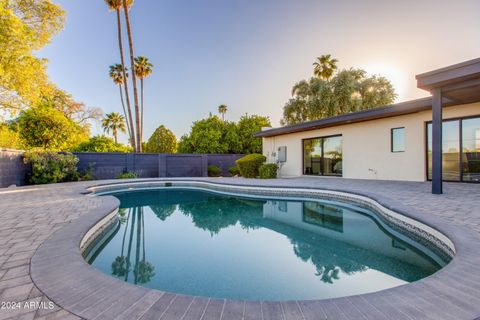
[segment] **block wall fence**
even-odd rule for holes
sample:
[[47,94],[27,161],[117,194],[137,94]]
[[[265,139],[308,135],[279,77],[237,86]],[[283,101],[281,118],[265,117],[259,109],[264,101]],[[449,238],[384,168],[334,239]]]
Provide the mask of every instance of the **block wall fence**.
[[[197,177],[208,176],[208,166],[218,166],[222,171],[222,176],[229,176],[228,168],[235,165],[235,161],[243,156],[238,154],[157,154],[143,153],[139,154],[129,153],[91,153],[73,153],[79,158],[79,162],[77,166],[80,172],[91,170],[95,178],[100,180],[105,179],[114,179],[120,174],[126,172],[135,172],[139,178],[172,177]],[[31,168],[23,163],[23,151],[4,149],[0,149],[0,187],[7,187],[13,185],[25,185],[27,181],[27,176]]]
[[8,149],[4,149],[0,148],[0,187],[7,187],[11,185],[22,185],[26,184],[26,180],[27,174],[30,170],[30,166],[23,164],[23,151]]
[[98,179],[112,179],[125,172],[135,172],[139,178],[168,177],[197,177],[208,176],[208,166],[214,165],[219,167],[222,171],[223,176],[229,175],[228,168],[235,165],[235,161],[243,156],[235,154],[155,154],[143,153],[139,154],[129,153],[74,153],[79,159],[78,167],[79,171],[83,171],[89,168],[93,169],[93,175]]

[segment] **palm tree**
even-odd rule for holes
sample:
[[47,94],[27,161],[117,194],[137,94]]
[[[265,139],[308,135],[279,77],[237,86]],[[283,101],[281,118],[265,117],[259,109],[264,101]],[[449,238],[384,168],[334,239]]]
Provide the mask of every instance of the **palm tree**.
[[136,239],[135,257],[134,274],[134,283],[137,284],[138,282],[139,269],[140,253],[141,241],[142,229],[142,225],[143,207],[137,207],[138,212],[137,213],[137,218]]
[[[119,86],[120,96],[123,110],[125,119],[126,119],[127,127],[129,138],[130,144],[131,142],[132,137],[131,130],[131,126],[127,113],[124,100],[123,93],[122,85],[124,84],[124,73],[122,69],[123,69],[121,64],[114,64],[109,67],[110,71],[109,72],[110,77],[113,81],[115,84]],[[126,73],[127,78],[128,77],[128,73]]]
[[[146,260],[145,235],[144,210],[143,207],[135,207],[127,209],[129,210],[123,236],[121,250],[121,255],[117,256],[111,265],[112,270],[112,274],[119,278],[123,277],[124,281],[128,281],[129,274],[133,270],[133,284],[141,283],[139,284],[148,283],[155,275],[155,268],[151,263]],[[128,240],[127,239],[127,230],[131,231],[130,232]],[[132,258],[134,255],[133,268],[132,267]],[[132,245],[135,240],[135,247]]]
[[108,133],[112,131],[114,137],[115,143],[118,143],[118,131],[125,132],[125,117],[120,114],[115,112],[111,112],[111,113],[106,114],[104,120],[103,118],[102,125],[103,127],[105,132]]
[[129,44],[130,58],[131,67],[132,73],[132,78],[134,97],[135,114],[136,134],[136,152],[142,152],[141,130],[140,121],[140,111],[139,107],[138,98],[137,80],[136,73],[134,68],[135,64],[134,57],[134,53],[133,40],[129,15],[129,8],[133,2],[133,0],[129,1],[130,0],[122,0],[126,23]]
[[123,82],[127,107],[128,115],[128,121],[130,126],[131,138],[131,142],[132,146],[136,151],[135,131],[133,125],[133,119],[130,100],[128,88],[127,77],[127,70],[125,66],[123,49],[122,34],[121,22],[120,15],[120,11],[123,6],[129,6],[133,5],[133,0],[104,0],[107,5],[111,11],[115,11],[117,16],[117,28],[119,49],[122,68],[123,77],[124,81]]
[[140,79],[141,91],[141,127],[140,125],[141,133],[141,138],[143,138],[144,118],[144,78],[148,77],[152,72],[153,70],[153,66],[146,57],[142,56],[141,56],[134,58],[135,62],[135,72],[139,79]]
[[127,258],[124,254],[126,235],[130,219],[131,208],[129,208],[128,214],[125,218],[125,208],[119,208],[119,219],[121,224],[125,223],[124,232],[122,242],[121,251],[121,255],[116,257],[112,265],[112,274],[118,277],[123,277],[131,271],[127,269]]
[[314,69],[314,75],[317,77],[328,81],[332,76],[334,72],[337,68],[337,64],[338,60],[336,59],[332,59],[330,54],[326,54],[328,55],[323,55],[319,57],[317,57],[317,61],[313,63]]
[[218,107],[218,113],[222,115],[222,119],[224,122],[225,118],[225,115],[228,109],[229,108],[225,105],[223,104]]
[[128,280],[129,272],[131,269],[131,262],[130,260],[131,256],[131,252],[133,241],[133,237],[135,226],[135,221],[137,213],[137,207],[133,207],[131,210],[132,215],[131,218],[130,232],[129,237],[127,253],[126,258],[126,268],[127,272],[125,273],[125,277],[124,279],[127,283]]

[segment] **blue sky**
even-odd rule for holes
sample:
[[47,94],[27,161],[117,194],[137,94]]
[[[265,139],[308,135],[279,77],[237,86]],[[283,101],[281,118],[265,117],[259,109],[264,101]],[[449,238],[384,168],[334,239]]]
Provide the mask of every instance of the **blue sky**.
[[[383,74],[393,82],[401,101],[428,95],[415,87],[415,74],[480,56],[480,1],[418,0],[395,1],[351,0],[330,1],[310,0],[205,0],[201,1],[173,0],[137,0],[131,12],[136,54],[148,56],[154,65],[154,73],[146,80],[145,111],[145,139],[161,124],[167,125],[178,137],[189,131],[191,122],[216,112],[218,104],[226,104],[229,108],[226,119],[237,120],[244,112],[269,116],[274,126],[278,126],[284,104],[289,98],[292,85],[297,81],[311,77],[313,60],[321,54],[330,53],[339,60],[340,68],[361,67],[373,74]],[[49,75],[56,84],[73,94],[74,98],[91,106],[101,107],[105,112],[115,111],[122,112],[117,89],[108,77],[108,65],[119,62],[115,14],[109,11],[102,0],[56,0],[67,12],[66,28],[39,55],[49,59]],[[102,132],[97,124],[92,133]]]

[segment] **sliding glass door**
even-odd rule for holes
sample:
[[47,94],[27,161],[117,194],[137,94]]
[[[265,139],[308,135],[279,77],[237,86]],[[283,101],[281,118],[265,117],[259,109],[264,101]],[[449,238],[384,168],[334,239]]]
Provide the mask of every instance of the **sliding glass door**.
[[480,117],[478,118],[466,119],[462,121],[462,175],[463,181],[476,182],[480,182]]
[[[448,181],[460,181],[460,140],[459,136],[460,120],[455,120],[453,121],[444,121],[442,128],[442,148],[443,152],[442,159],[442,179]],[[431,179],[432,148],[431,131],[432,133],[431,123],[428,123],[428,162],[428,178]]]
[[[443,152],[442,159],[443,180],[448,181],[480,182],[480,117],[463,119],[447,120],[443,121],[442,136],[442,146]],[[431,123],[427,123],[427,178],[431,180],[432,156],[432,139],[431,141],[432,132]]]
[[327,175],[342,176],[342,136],[330,136],[328,137],[321,137],[303,140],[303,173],[307,175]]
[[304,174],[308,174],[317,175],[321,173],[321,169],[322,147],[322,143],[321,139],[309,139],[303,141],[304,148]]

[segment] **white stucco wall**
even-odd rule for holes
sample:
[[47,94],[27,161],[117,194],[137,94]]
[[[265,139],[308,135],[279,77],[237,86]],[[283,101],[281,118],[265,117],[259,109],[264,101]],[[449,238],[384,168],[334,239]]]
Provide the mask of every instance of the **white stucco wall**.
[[[302,175],[302,139],[340,134],[343,136],[343,178],[394,180],[421,181],[426,180],[426,155],[425,144],[426,134],[425,123],[431,120],[431,111],[423,111],[418,113],[356,123],[321,129],[282,135],[274,137],[263,138],[263,152],[269,162],[275,162],[275,158],[271,155],[281,146],[287,146],[287,161],[281,168],[280,175],[284,177]],[[467,116],[480,115],[480,103],[447,107],[443,111],[443,118],[447,119]],[[405,127],[405,152],[395,153],[391,152],[390,130],[397,127]]]

